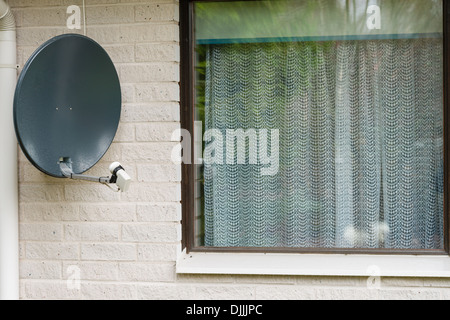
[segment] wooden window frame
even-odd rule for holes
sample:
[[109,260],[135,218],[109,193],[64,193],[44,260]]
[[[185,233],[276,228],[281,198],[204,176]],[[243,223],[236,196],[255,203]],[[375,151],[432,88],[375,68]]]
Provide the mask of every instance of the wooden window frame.
[[[182,163],[181,199],[182,209],[182,246],[186,253],[193,252],[263,253],[305,253],[328,254],[342,254],[425,255],[449,255],[449,184],[449,170],[450,159],[449,155],[450,145],[449,127],[450,119],[449,101],[450,83],[450,0],[443,0],[443,82],[443,89],[444,93],[443,104],[444,132],[443,131],[444,145],[444,199],[443,208],[444,216],[443,220],[444,228],[444,249],[387,249],[381,248],[377,249],[361,248],[318,248],[264,247],[217,247],[195,246],[195,228],[194,195],[195,182],[194,175],[194,165]],[[241,1],[243,0],[180,0],[180,111],[181,127],[191,133],[191,146],[194,146],[194,95],[195,73],[194,67],[193,24],[194,19],[193,6],[194,2],[210,2]],[[192,151],[192,164],[194,155]],[[257,0],[245,0],[249,1],[259,1]]]

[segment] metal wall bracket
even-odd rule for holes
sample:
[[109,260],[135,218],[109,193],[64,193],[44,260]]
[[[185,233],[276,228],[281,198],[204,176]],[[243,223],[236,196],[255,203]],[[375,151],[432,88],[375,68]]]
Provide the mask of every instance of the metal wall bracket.
[[20,65],[16,64],[17,65],[11,64],[0,64],[0,69],[4,68],[9,69],[19,69],[20,67]]

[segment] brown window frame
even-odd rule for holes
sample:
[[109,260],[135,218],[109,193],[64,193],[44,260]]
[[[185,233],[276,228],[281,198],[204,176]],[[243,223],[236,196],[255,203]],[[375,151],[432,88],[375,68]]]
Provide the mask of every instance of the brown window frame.
[[[182,211],[182,247],[188,252],[199,252],[272,253],[305,253],[350,254],[395,254],[418,255],[449,255],[450,242],[449,227],[449,177],[450,159],[449,155],[450,145],[450,98],[449,94],[450,90],[450,0],[443,0],[443,70],[444,78],[443,89],[444,93],[443,104],[444,131],[443,135],[444,141],[444,201],[443,205],[444,219],[444,249],[395,249],[321,248],[260,247],[205,247],[195,246],[194,217],[194,165],[182,163],[181,199]],[[180,0],[180,105],[181,128],[185,129],[190,133],[194,133],[194,119],[193,114],[195,73],[194,68],[193,23],[194,19],[193,6],[194,2],[210,2],[241,1],[243,0]],[[194,136],[191,134],[191,145],[194,146]]]

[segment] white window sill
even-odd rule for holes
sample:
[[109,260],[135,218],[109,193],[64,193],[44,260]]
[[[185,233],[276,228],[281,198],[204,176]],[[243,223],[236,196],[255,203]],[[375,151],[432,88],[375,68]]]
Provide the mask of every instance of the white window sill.
[[213,253],[193,252],[186,254],[184,250],[180,255],[176,265],[176,273],[181,274],[236,274],[259,275],[297,275],[320,276],[378,276],[401,277],[450,277],[450,256],[445,256],[379,255],[312,254],[244,253]]

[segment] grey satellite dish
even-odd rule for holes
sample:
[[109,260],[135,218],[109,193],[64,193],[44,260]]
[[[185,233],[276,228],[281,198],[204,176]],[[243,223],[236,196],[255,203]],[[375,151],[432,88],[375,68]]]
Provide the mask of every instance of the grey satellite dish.
[[43,44],[34,52],[25,65],[19,77],[15,93],[13,110],[16,135],[21,149],[30,162],[41,171],[54,177],[78,179],[108,183],[116,183],[121,191],[126,191],[129,185],[130,179],[118,162],[110,165],[111,177],[93,177],[82,174],[95,165],[107,151],[113,140],[118,127],[121,109],[121,91],[119,79],[115,68],[109,56],[101,46],[90,38],[75,34],[64,34],[51,39]]

